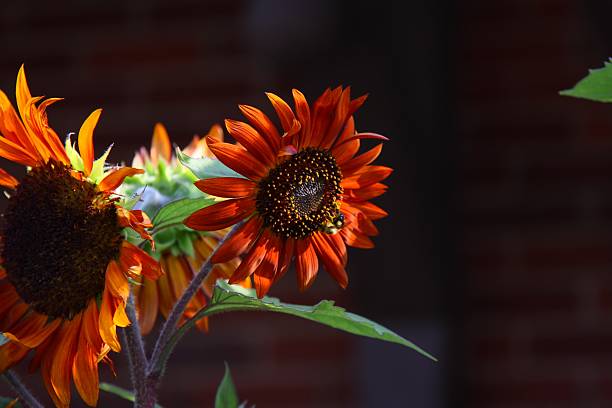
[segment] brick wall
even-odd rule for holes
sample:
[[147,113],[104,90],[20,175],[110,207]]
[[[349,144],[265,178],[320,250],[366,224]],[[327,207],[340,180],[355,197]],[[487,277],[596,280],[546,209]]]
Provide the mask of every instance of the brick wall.
[[[263,91],[274,91],[287,98],[293,86],[302,89],[311,101],[327,86],[352,84],[356,94],[373,93],[358,121],[361,128],[389,135],[395,142],[385,152],[383,162],[397,169],[392,182],[397,186],[381,203],[393,215],[379,224],[383,232],[374,251],[352,251],[350,264],[351,288],[344,293],[323,273],[307,294],[298,294],[291,273],[271,294],[289,301],[312,304],[323,298],[334,298],[341,305],[393,327],[436,354],[441,354],[439,272],[432,264],[443,257],[435,253],[434,235],[440,218],[428,195],[414,191],[427,183],[414,184],[414,163],[419,160],[428,167],[421,173],[430,175],[439,168],[425,157],[438,154],[435,146],[429,146],[427,156],[420,147],[429,140],[436,118],[432,111],[430,84],[434,82],[432,55],[438,52],[425,0],[404,18],[391,2],[342,1],[222,0],[175,0],[171,1],[95,1],[66,3],[25,1],[0,3],[0,87],[12,97],[17,69],[24,61],[33,93],[66,98],[48,111],[51,123],[61,136],[78,129],[83,120],[95,107],[105,108],[94,139],[98,152],[115,141],[111,160],[130,160],[134,150],[149,140],[154,123],[162,120],[179,146],[226,117],[238,117],[237,103],[268,107]],[[215,388],[222,375],[224,359],[231,365],[240,395],[261,407],[335,407],[378,406],[401,407],[416,399],[439,398],[442,368],[399,346],[377,345],[306,322],[279,316],[236,314],[212,320],[210,335],[188,334],[173,357],[160,393],[160,403],[167,407],[212,407]],[[118,377],[114,380],[106,367],[101,369],[103,380],[130,387],[125,358],[115,355]],[[130,406],[116,397],[102,394],[100,406]],[[38,376],[24,376],[28,384],[44,397]],[[407,44],[421,64],[408,63],[402,56]],[[390,287],[400,289],[398,295],[387,296]],[[0,384],[0,395],[9,393],[4,383]],[[415,92],[414,77],[422,78]],[[75,407],[83,405],[74,393]],[[406,367],[401,376],[393,370]]]
[[464,366],[461,398],[467,407],[600,407],[612,404],[612,330],[610,308],[612,256],[612,107],[557,96],[557,90],[568,88],[586,74],[586,68],[599,67],[609,52],[610,38],[602,38],[592,15],[605,14],[605,2],[584,2],[565,0],[507,0],[491,2],[463,1],[458,9],[456,46],[457,122],[460,141],[457,202],[461,230],[458,245],[464,276],[463,340]]

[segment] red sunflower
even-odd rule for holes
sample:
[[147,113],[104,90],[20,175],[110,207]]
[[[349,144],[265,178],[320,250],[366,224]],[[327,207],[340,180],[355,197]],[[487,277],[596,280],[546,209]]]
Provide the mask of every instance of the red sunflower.
[[244,253],[244,258],[230,279],[230,283],[238,283],[253,274],[258,297],[264,296],[272,284],[282,277],[294,259],[299,289],[304,290],[312,284],[318,272],[320,262],[341,287],[347,287],[348,278],[345,268],[347,261],[346,245],[371,249],[374,245],[370,238],[379,232],[372,221],[385,217],[388,213],[368,201],[385,193],[387,186],[381,182],[391,174],[392,168],[370,164],[380,155],[382,143],[359,155],[360,139],[388,139],[373,133],[355,133],[353,114],[365,102],[366,96],[351,100],[349,88],[339,88],[327,89],[310,107],[301,91],[293,90],[295,110],[275,94],[267,94],[280,120],[282,133],[263,112],[254,107],[241,105],[240,109],[250,123],[226,120],[227,131],[237,140],[238,146],[207,138],[208,147],[219,160],[245,178],[224,177],[199,180],[195,185],[205,193],[228,199],[197,211],[184,221],[187,226],[196,230],[212,231],[226,228],[243,220],[244,224],[219,248],[211,260],[215,263],[226,262]]
[[79,154],[69,140],[64,147],[54,130],[47,123],[46,108],[60,98],[31,97],[23,66],[18,73],[16,94],[19,116],[5,94],[0,90],[0,157],[28,167],[26,174],[21,181],[0,169],[0,185],[10,190],[8,202],[0,227],[0,330],[10,341],[0,347],[0,373],[24,358],[31,349],[35,351],[29,369],[40,371],[49,394],[57,407],[66,407],[70,404],[72,379],[83,400],[90,406],[96,405],[99,391],[98,362],[107,360],[109,350],[121,351],[116,329],[130,324],[125,309],[130,289],[129,279],[140,279],[141,274],[155,280],[161,273],[158,263],[147,254],[124,239],[123,228],[131,228],[147,239],[151,238],[145,230],[152,225],[142,211],[131,211],[122,207],[114,191],[127,176],[143,172],[138,169],[125,167],[104,172],[104,157],[94,162],[93,135],[101,110],[94,111],[81,126],[78,137]]

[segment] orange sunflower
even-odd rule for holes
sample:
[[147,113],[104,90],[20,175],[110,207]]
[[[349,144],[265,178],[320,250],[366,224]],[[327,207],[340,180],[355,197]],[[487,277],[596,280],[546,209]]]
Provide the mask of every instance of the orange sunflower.
[[[152,329],[157,319],[158,311],[166,318],[194,276],[216,247],[227,231],[207,233],[194,231],[181,224],[153,235],[157,251],[151,255],[158,258],[165,274],[156,281],[143,277],[141,285],[135,286],[139,321],[143,334],[148,334]],[[139,206],[152,217],[168,202],[186,198],[197,198],[201,196],[200,192],[193,184],[197,179],[189,169],[181,164],[172,153],[172,147],[166,128],[159,122],[154,128],[150,151],[143,147],[135,154],[132,166],[144,169],[144,174],[128,178],[120,190],[128,195],[141,194]],[[190,318],[207,303],[206,296],[211,296],[214,284],[218,278],[230,278],[240,261],[236,258],[224,263],[217,264],[205,278],[202,290],[198,291],[186,308],[184,318]],[[190,144],[182,152],[194,158],[208,157],[212,156],[204,140],[195,135]],[[225,137],[220,126],[214,125],[206,136],[221,143]],[[196,326],[201,330],[208,330],[208,318],[197,320]],[[242,285],[250,288],[250,280],[246,279]]]
[[211,260],[216,263],[225,262],[245,253],[245,257],[230,279],[231,284],[253,275],[258,297],[264,296],[272,284],[283,276],[294,258],[299,289],[304,290],[312,284],[318,272],[320,262],[341,287],[347,287],[348,278],[345,268],[347,260],[346,245],[362,248],[374,247],[370,237],[379,233],[372,221],[387,216],[386,212],[369,201],[385,192],[388,187],[380,182],[390,175],[392,168],[370,165],[382,151],[382,143],[359,155],[360,139],[388,139],[375,133],[355,133],[353,114],[365,102],[366,96],[351,100],[350,88],[327,89],[310,107],[301,91],[293,90],[295,110],[275,94],[267,94],[280,120],[282,134],[263,112],[254,107],[241,105],[240,109],[251,124],[227,119],[226,128],[240,145],[234,145],[207,138],[208,147],[220,161],[243,177],[224,177],[199,180],[195,185],[204,192],[227,200],[199,210],[185,220],[186,225],[196,230],[212,231],[226,228],[243,220],[247,220],[217,251]]
[[128,279],[136,279],[143,275],[153,279],[161,275],[159,265],[147,254],[124,239],[123,228],[132,228],[144,238],[151,239],[145,228],[152,226],[144,213],[121,207],[117,197],[113,192],[127,176],[137,174],[143,170],[126,167],[104,171],[104,161],[109,151],[94,162],[93,133],[102,110],[95,110],[81,126],[78,137],[79,154],[68,139],[64,147],[54,130],[47,123],[46,108],[60,98],[31,97],[23,66],[17,76],[16,96],[19,116],[5,94],[0,91],[0,157],[28,167],[26,174],[20,182],[4,170],[0,170],[0,185],[10,189],[8,203],[1,222],[0,317],[0,330],[10,341],[0,347],[0,373],[22,360],[32,348],[36,351],[29,368],[33,371],[39,369],[49,394],[57,407],[66,407],[70,404],[72,378],[80,396],[89,406],[94,406],[98,398],[98,364],[102,359],[108,361],[107,352],[121,350],[115,328],[130,325],[125,309],[130,288]]

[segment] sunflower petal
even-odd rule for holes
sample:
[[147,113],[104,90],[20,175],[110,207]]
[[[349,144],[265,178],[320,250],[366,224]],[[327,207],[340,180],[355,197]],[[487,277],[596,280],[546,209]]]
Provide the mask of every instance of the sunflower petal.
[[114,315],[117,307],[116,300],[108,289],[104,289],[102,296],[102,302],[100,307],[99,322],[99,331],[102,339],[114,352],[121,352],[121,346],[117,337],[116,329],[116,325],[113,320]]
[[295,116],[293,112],[287,103],[282,99],[276,95],[272,93],[266,93],[266,95],[272,104],[281,122],[282,127],[284,132],[289,132],[293,125],[293,121],[295,120]]
[[222,263],[227,262],[240,255],[256,240],[263,222],[260,217],[253,217],[240,227],[232,236],[225,240],[223,244],[219,247],[211,259],[213,263]]
[[93,133],[102,112],[102,109],[97,109],[90,114],[83,123],[79,131],[78,138],[78,146],[80,154],[83,160],[85,175],[89,175],[91,172],[94,160]]
[[247,151],[242,147],[226,143],[214,142],[211,138],[206,139],[209,148],[216,158],[228,167],[238,173],[252,180],[258,180],[265,176],[267,170],[265,166],[256,159]]
[[195,186],[205,193],[218,197],[233,198],[240,198],[247,197],[252,194],[257,186],[255,182],[247,179],[228,177],[219,177],[207,179],[199,180],[195,182]]
[[256,129],[246,123],[228,119],[225,122],[226,127],[231,136],[257,159],[262,162],[266,166],[270,166],[275,161],[276,151],[273,151]]
[[130,167],[122,167],[107,175],[99,184],[99,191],[112,191],[121,185],[126,177],[133,176],[137,174],[143,174],[144,170],[136,168]]
[[231,199],[200,209],[183,221],[185,225],[195,230],[206,231],[213,231],[223,229],[235,224],[245,218],[255,210],[255,202],[251,199]]
[[300,239],[296,240],[295,258],[296,260],[296,269],[299,291],[303,291],[311,286],[318,272],[318,261],[311,238],[307,238],[305,239]]
[[267,229],[254,244],[234,273],[228,282],[232,284],[241,282],[250,276],[257,268],[261,263],[264,257],[269,239],[269,234]]
[[18,186],[19,182],[16,178],[11,175],[6,171],[5,170],[0,168],[0,185],[6,187],[13,189],[14,189]]
[[154,164],[156,164],[160,157],[166,161],[170,161],[172,154],[172,149],[169,137],[166,129],[163,124],[157,123],[154,128],[153,137],[152,141],[150,154]]
[[266,114],[254,107],[246,105],[239,105],[239,108],[243,114],[253,126],[266,140],[266,141],[274,153],[280,148],[280,135],[276,127]]
[[78,350],[76,354],[72,368],[72,374],[77,391],[85,403],[90,406],[96,406],[99,394],[98,360],[98,354],[87,341],[82,329],[79,338]]

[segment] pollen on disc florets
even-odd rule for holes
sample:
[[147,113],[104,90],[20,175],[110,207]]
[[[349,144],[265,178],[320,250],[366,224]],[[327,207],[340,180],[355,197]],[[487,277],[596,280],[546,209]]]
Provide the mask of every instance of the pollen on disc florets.
[[33,168],[24,178],[10,198],[2,223],[2,253],[3,265],[11,282],[22,299],[36,311],[54,318],[71,318],[86,307],[91,299],[101,294],[104,289],[106,268],[110,260],[118,257],[123,238],[117,216],[115,204],[88,181],[75,179],[71,174],[71,167],[50,160],[46,165]]
[[256,200],[256,207],[258,212],[263,219],[264,225],[280,236],[300,239],[308,236],[317,231],[321,230],[339,215],[339,210],[337,200],[343,191],[341,185],[342,175],[334,157],[329,151],[312,148],[305,148],[271,170],[268,175],[259,182]]

